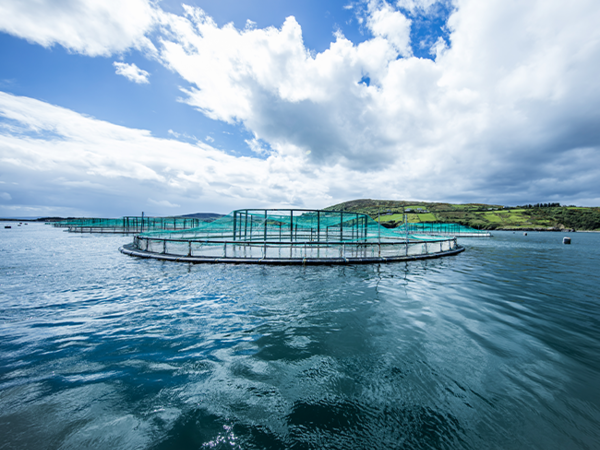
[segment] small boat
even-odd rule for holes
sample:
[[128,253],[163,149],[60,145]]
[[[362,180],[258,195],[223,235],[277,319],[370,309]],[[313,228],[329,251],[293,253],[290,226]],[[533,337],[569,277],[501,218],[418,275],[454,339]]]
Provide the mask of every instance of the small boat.
[[563,244],[571,244],[571,238],[569,237],[563,237]]
[[9,226],[6,226],[3,228],[7,229],[11,229],[13,227]]

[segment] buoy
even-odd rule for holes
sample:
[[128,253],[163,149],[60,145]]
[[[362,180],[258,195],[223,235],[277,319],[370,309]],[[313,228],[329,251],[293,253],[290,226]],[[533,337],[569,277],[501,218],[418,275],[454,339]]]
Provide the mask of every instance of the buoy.
[[12,228],[10,227],[12,226],[6,226],[3,228],[8,229]]
[[563,244],[571,244],[571,238],[569,237],[563,237]]
[[523,235],[526,236],[527,236],[527,232],[524,232]]

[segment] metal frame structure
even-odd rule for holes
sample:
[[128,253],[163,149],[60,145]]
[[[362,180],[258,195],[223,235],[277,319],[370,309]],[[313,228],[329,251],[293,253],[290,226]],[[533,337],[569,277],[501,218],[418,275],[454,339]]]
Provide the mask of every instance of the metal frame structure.
[[196,228],[176,231],[162,231],[143,233],[135,236],[133,243],[120,248],[121,252],[134,256],[194,263],[248,263],[271,264],[339,264],[388,262],[437,257],[458,253],[464,249],[458,245],[455,237],[441,237],[422,235],[409,235],[403,230],[399,232],[385,228],[365,214],[303,209],[244,209],[235,211],[211,223],[205,223]]
[[195,228],[201,225],[204,221],[197,218],[181,217],[159,217],[137,216],[126,216],[118,219],[94,218],[75,219],[51,223],[54,227],[65,228],[70,232],[79,233],[104,233],[127,234],[136,234],[150,231],[161,230],[168,230],[172,231]]
[[456,223],[426,222],[412,222],[410,223],[405,223],[396,228],[398,231],[407,232],[410,234],[427,234],[441,236],[472,237],[491,237],[492,235],[488,230],[480,230],[467,226]]

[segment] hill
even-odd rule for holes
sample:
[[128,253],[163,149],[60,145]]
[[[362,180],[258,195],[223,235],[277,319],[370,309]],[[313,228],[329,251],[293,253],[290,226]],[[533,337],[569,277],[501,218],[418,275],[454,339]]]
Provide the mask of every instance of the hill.
[[518,207],[507,207],[502,205],[474,203],[464,204],[406,201],[360,199],[333,205],[324,209],[335,211],[346,211],[367,214],[377,221],[378,216],[383,226],[392,227],[399,225],[403,220],[403,212],[407,212],[408,222],[429,222],[458,223],[480,229],[529,230],[557,230],[569,229],[586,231],[591,230],[600,230],[600,207],[590,207],[562,206],[556,203],[516,206]]

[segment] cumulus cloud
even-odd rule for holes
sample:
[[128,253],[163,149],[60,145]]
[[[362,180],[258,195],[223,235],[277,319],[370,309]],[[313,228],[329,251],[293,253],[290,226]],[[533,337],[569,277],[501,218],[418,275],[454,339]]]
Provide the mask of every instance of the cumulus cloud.
[[401,12],[395,10],[385,2],[380,5],[373,6],[368,19],[367,24],[374,36],[385,38],[393,45],[400,55],[405,56],[410,56],[412,52],[410,45],[410,29],[411,21],[404,16]]
[[[358,84],[364,74],[368,72],[373,84],[377,83],[387,64],[398,57],[398,52],[390,42],[380,37],[356,46],[339,34],[328,50],[313,57],[303,44],[301,27],[293,17],[288,17],[281,28],[251,29],[237,30],[231,24],[220,28],[200,9],[187,7],[185,17],[162,13],[161,23],[165,37],[160,50],[161,61],[192,84],[185,101],[213,119],[234,123],[241,122],[275,149],[286,154],[303,154],[310,150],[314,161],[334,164],[343,159],[350,166],[380,166],[389,162],[391,155],[386,151],[384,143],[376,128],[370,128],[368,122],[373,113],[362,109],[366,100],[376,88]],[[357,136],[356,130],[362,130],[361,136]]]
[[59,1],[49,0],[3,0],[0,4],[0,30],[46,47],[58,44],[72,51],[92,56],[107,56],[116,52],[121,52],[133,47],[140,49],[152,50],[153,46],[146,35],[152,27],[154,20],[154,10],[149,0],[63,0]]
[[148,78],[149,74],[148,72],[139,68],[134,64],[130,64],[118,62],[113,62],[117,74],[122,75],[131,81],[140,84],[148,84],[149,82]]
[[[230,24],[220,27],[200,9],[188,7],[184,17],[162,13],[160,23],[165,37],[159,50],[162,62],[191,83],[185,101],[211,118],[232,123],[240,122],[280,155],[308,155],[309,163],[325,167],[337,167],[352,171],[387,174],[391,167],[398,169],[398,192],[420,192],[419,198],[443,198],[516,201],[559,194],[551,188],[567,182],[578,186],[581,198],[598,198],[598,190],[586,181],[596,170],[584,161],[598,161],[599,136],[593,125],[600,117],[595,106],[600,99],[599,84],[593,81],[600,68],[600,7],[593,1],[580,0],[566,11],[558,5],[539,2],[518,5],[499,0],[487,2],[459,0],[447,24],[450,34],[450,46],[439,40],[434,47],[435,61],[410,56],[410,21],[386,2],[369,2],[367,24],[375,37],[356,45],[339,33],[326,51],[312,55],[303,44],[301,27],[292,16],[279,28],[237,30]],[[429,9],[433,2],[414,2],[414,8]],[[567,160],[570,168],[555,170]],[[371,85],[358,82],[368,75]]]
[[[368,2],[366,24],[373,37],[355,45],[338,32],[327,50],[312,54],[304,45],[301,25],[291,16],[279,27],[237,29],[231,24],[220,26],[201,9],[185,6],[182,17],[156,9],[153,16],[160,36],[156,43],[157,59],[188,82],[183,101],[213,119],[243,126],[255,137],[246,143],[259,154],[256,158],[236,158],[199,141],[195,144],[155,138],[148,131],[126,129],[31,99],[0,95],[0,114],[7,118],[0,131],[1,165],[32,183],[64,190],[86,179],[96,184],[85,189],[95,195],[111,197],[118,186],[143,205],[156,198],[195,211],[199,202],[212,202],[219,210],[247,206],[289,205],[319,207],[357,197],[496,202],[510,204],[550,200],[597,205],[600,201],[600,109],[600,85],[595,81],[600,67],[600,6],[594,0],[577,0],[567,7],[549,2],[522,2],[458,0],[447,24],[449,40],[434,44],[435,60],[417,58],[411,53],[410,20],[387,2]],[[433,1],[400,2],[404,9],[432,10]],[[359,82],[368,76],[370,85]]]

